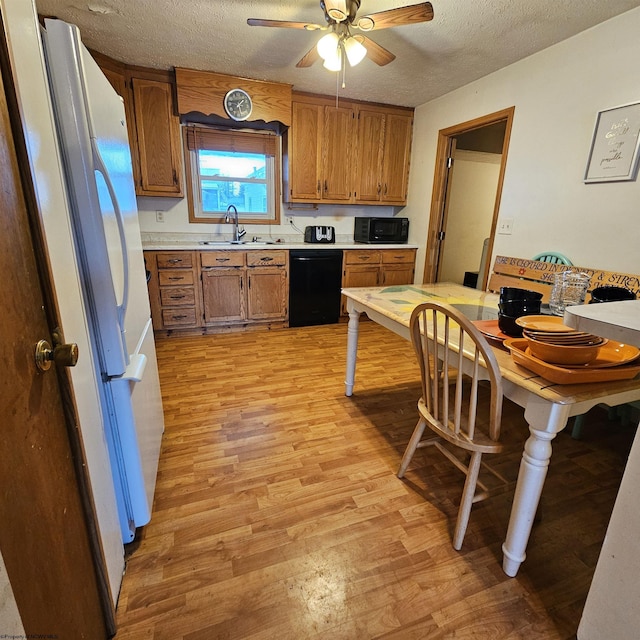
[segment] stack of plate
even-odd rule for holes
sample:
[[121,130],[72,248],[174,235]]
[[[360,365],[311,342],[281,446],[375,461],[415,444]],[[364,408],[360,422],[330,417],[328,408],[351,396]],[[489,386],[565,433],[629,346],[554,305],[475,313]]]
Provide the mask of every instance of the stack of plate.
[[585,365],[597,358],[600,347],[608,342],[604,338],[587,333],[578,331],[564,325],[560,317],[538,316],[525,316],[516,321],[523,329],[523,336],[528,340],[528,347],[532,355],[545,362],[567,366]]
[[550,332],[528,329],[523,329],[523,336],[539,342],[543,342],[549,344],[571,346],[598,346],[605,343],[606,339],[592,334],[573,330],[564,332]]

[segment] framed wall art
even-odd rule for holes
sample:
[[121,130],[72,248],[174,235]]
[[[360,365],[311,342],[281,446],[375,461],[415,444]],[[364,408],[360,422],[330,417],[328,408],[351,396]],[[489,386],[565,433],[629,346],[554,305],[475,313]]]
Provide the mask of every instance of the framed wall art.
[[640,101],[598,112],[584,179],[585,183],[596,182],[623,181],[634,180],[638,169],[638,158],[640,147]]

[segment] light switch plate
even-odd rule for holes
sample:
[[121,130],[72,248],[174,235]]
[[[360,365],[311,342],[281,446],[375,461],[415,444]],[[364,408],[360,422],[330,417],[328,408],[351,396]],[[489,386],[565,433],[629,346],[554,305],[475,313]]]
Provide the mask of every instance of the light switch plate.
[[513,219],[511,218],[500,219],[498,230],[498,233],[504,235],[511,235],[513,227]]

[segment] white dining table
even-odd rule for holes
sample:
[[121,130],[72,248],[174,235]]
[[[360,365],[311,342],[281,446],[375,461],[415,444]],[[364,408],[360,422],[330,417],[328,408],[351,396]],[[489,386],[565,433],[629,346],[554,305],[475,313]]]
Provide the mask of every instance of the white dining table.
[[[515,576],[526,556],[526,549],[552,454],[552,442],[558,432],[564,429],[570,417],[583,414],[600,403],[615,406],[640,399],[640,379],[580,384],[555,384],[515,363],[508,351],[497,345],[494,349],[502,374],[504,395],[523,408],[530,434],[525,442],[505,540],[502,546],[504,572],[510,576]],[[473,320],[495,319],[497,315],[498,295],[449,283],[342,289],[349,314],[345,390],[347,397],[354,393],[360,315],[364,313],[372,320],[408,340],[411,311],[421,302],[434,301],[451,304]]]

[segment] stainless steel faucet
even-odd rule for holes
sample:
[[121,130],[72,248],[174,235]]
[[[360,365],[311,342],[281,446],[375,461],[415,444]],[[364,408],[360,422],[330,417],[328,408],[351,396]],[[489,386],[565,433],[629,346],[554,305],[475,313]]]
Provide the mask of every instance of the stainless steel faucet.
[[[226,212],[225,219],[225,223],[233,222],[234,226],[234,236],[232,242],[237,243],[239,242],[241,237],[243,237],[246,233],[246,229],[239,229],[238,218],[238,213],[237,208],[233,205],[229,205]],[[230,213],[233,213],[233,218],[231,217]]]

